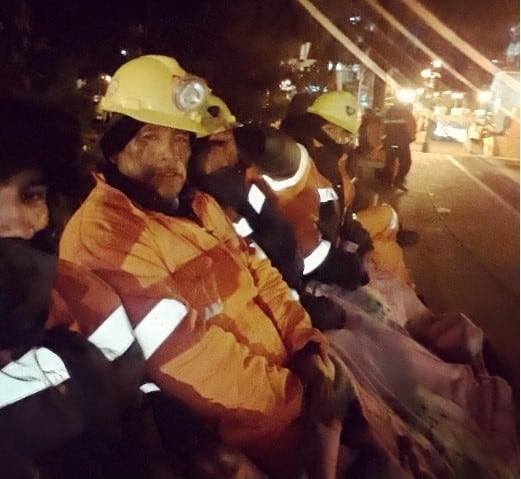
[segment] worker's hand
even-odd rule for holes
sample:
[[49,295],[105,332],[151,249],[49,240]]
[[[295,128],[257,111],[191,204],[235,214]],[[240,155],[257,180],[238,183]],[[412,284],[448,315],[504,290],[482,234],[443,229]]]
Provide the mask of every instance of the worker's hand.
[[324,296],[318,297],[306,292],[300,293],[300,301],[310,316],[313,327],[323,331],[334,329],[339,329],[343,328],[346,322],[346,318],[344,309],[330,299]]
[[304,387],[305,413],[311,420],[328,423],[334,419],[343,419],[354,394],[344,366],[339,359],[333,356],[325,360],[309,346],[294,355],[289,362],[288,366],[300,379]]
[[332,247],[323,263],[314,271],[305,277],[311,279],[328,284],[335,284],[343,288],[350,290],[354,290],[361,286],[366,285],[369,281],[369,277],[364,268],[362,260],[358,254],[346,252],[340,249]]
[[197,185],[200,189],[214,197],[221,206],[237,209],[242,205],[247,203],[247,185],[243,175],[236,167],[225,167],[207,175],[202,175],[197,178]]
[[333,419],[343,420],[352,402],[357,398],[348,375],[346,366],[341,359],[332,353],[328,356],[334,366],[334,377],[331,389],[325,390],[323,396],[317,398],[316,408],[319,416],[325,424],[330,424]]
[[356,248],[353,248],[353,252],[355,252],[360,256],[362,256],[373,249],[373,243],[368,231],[364,228],[360,222],[351,218],[346,218],[340,229],[339,234],[341,241],[346,242],[348,241],[352,243],[356,244]]

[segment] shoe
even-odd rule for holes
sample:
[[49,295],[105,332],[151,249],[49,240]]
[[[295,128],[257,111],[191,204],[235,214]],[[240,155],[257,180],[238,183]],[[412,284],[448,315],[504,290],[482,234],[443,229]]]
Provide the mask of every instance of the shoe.
[[404,182],[402,182],[394,184],[395,188],[396,188],[405,192],[409,191],[408,190],[408,188],[402,183]]

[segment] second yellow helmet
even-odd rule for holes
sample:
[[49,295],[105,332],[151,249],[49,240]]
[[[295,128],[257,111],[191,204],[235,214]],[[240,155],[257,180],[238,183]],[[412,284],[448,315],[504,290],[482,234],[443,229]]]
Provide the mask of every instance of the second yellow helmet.
[[310,113],[316,114],[325,120],[346,130],[352,134],[356,134],[358,128],[357,105],[356,99],[351,93],[344,91],[331,91],[320,95],[307,110]]

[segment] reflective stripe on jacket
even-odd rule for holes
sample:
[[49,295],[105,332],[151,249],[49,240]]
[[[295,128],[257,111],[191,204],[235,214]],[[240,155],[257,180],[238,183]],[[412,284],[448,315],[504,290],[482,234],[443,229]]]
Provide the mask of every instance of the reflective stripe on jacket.
[[70,262],[62,259],[58,261],[51,299],[51,305],[49,317],[46,323],[46,328],[50,329],[57,326],[65,326],[72,330],[78,331],[100,350],[106,358],[112,361],[123,355],[129,348],[135,340],[132,326],[120,298],[107,283],[85,268],[81,268]]
[[150,378],[161,388],[181,398],[200,413],[218,421],[225,439],[243,445],[258,439],[274,437],[300,414],[302,396],[302,384],[284,365],[288,357],[311,341],[320,344],[325,358],[325,337],[312,327],[306,312],[293,298],[289,289],[267,259],[237,236],[223,211],[211,197],[197,192],[191,206],[199,222],[140,209],[123,194],[98,177],[97,185],[67,225],[60,244],[60,256],[89,267],[114,287],[121,297],[146,356]]
[[31,349],[18,359],[7,364],[0,371],[0,409],[14,403],[24,399],[46,389],[57,386],[70,378],[68,370],[60,357],[45,347]]
[[299,167],[297,171],[292,177],[278,181],[263,174],[260,179],[252,169],[248,173],[251,181],[255,181],[273,201],[281,215],[289,221],[295,232],[299,253],[304,261],[304,274],[309,274],[321,264],[329,251],[331,243],[323,239],[318,225],[321,204],[338,201],[338,197],[330,182],[320,174],[304,147],[299,144],[301,155]]
[[[78,332],[101,351],[107,360],[113,361],[123,355],[135,341],[134,333],[128,317],[119,297],[111,287],[91,272],[72,263],[60,259],[57,264],[50,301],[49,315],[44,327],[48,330],[58,327],[62,327]],[[0,408],[49,388],[56,386],[69,378],[69,374],[60,357],[45,347],[38,347],[30,350],[18,359],[7,364],[0,372]],[[135,353],[131,359],[135,360]]]

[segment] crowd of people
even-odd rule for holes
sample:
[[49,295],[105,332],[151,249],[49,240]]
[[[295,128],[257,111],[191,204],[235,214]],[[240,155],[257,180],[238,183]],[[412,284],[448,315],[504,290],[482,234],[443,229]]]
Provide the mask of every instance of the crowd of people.
[[[354,209],[356,158],[377,146],[370,131],[357,147],[357,101],[347,92],[328,92],[311,101],[298,97],[280,129],[261,124],[240,125],[223,100],[212,94],[205,81],[185,71],[174,58],[147,54],[125,63],[114,74],[100,108],[112,116],[99,145],[103,158],[85,187],[78,175],[80,131],[73,117],[51,107],[17,100],[0,99],[0,290],[0,476],[14,479],[99,478],[203,479],[480,478],[514,479],[519,473],[518,429],[511,388],[503,378],[489,375],[482,353],[483,333],[462,313],[434,314],[420,301],[397,239],[397,213],[388,205]],[[411,156],[399,166],[395,184],[402,189]]]

